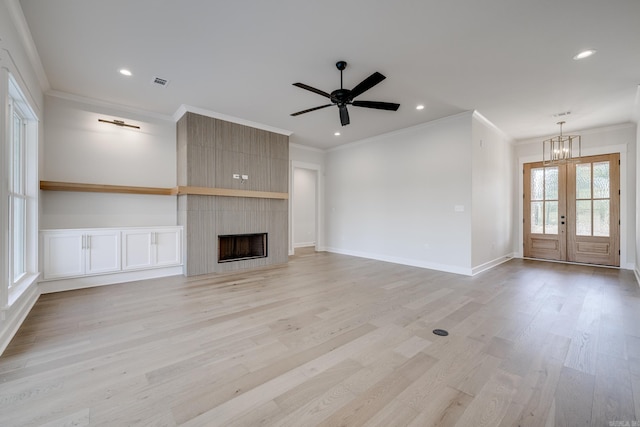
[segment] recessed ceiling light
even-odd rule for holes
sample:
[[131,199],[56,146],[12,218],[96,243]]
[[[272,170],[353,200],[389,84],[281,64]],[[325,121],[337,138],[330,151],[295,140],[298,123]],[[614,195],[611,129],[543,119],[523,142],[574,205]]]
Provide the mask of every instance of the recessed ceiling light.
[[334,135],[336,136],[340,136],[341,135],[340,132],[335,132]]
[[417,105],[416,108],[418,110],[422,110],[426,107],[424,105],[420,104],[421,105]]
[[582,51],[577,54],[573,57],[574,60],[578,60],[586,58],[591,56],[596,53],[596,50],[594,49],[588,49],[583,51]]
[[121,69],[119,70],[120,74],[121,74],[125,76],[132,76],[132,74],[130,70],[126,69]]

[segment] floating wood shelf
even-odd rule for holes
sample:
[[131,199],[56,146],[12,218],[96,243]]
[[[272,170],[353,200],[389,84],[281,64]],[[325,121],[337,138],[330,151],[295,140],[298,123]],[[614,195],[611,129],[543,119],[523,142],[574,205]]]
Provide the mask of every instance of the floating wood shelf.
[[172,195],[176,194],[174,188],[143,187],[95,184],[88,184],[50,181],[40,181],[40,189],[50,191],[61,191],[84,192],[113,193],[135,194],[158,195]]
[[125,186],[96,184],[88,184],[50,181],[40,181],[40,189],[48,191],[94,192],[103,193],[139,194],[144,195],[199,195],[255,198],[278,199],[284,200],[288,199],[288,193],[271,192],[231,189],[205,187],[181,186],[169,188]]
[[233,189],[187,186],[179,186],[177,192],[180,195],[203,195],[216,196],[239,197],[258,198],[277,199],[281,199],[285,200],[288,199],[288,193],[270,192]]

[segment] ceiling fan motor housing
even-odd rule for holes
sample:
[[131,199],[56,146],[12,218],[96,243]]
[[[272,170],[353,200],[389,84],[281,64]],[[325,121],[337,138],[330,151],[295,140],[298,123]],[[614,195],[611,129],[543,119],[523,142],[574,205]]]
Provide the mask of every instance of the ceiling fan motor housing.
[[350,102],[351,102],[350,95],[351,94],[351,90],[345,89],[337,89],[331,93],[331,100],[340,105],[346,104]]

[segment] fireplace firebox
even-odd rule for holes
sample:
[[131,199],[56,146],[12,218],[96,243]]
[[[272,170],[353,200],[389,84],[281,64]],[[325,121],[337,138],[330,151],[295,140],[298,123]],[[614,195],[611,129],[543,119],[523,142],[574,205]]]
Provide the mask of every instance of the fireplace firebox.
[[218,263],[237,261],[259,258],[263,258],[267,257],[267,233],[257,233],[253,234],[218,235],[218,244],[219,250]]

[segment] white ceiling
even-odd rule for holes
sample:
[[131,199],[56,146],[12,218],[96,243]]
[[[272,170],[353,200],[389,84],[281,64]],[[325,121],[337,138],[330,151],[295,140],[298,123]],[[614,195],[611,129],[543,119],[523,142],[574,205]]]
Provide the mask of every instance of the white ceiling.
[[[630,121],[640,80],[640,0],[407,0],[385,1],[357,0],[248,0],[228,1],[196,0],[55,0],[20,0],[21,5],[52,90],[60,91],[172,116],[184,104],[294,132],[290,141],[319,148],[327,148],[473,109],[480,112],[512,138],[521,139],[558,133],[556,113],[570,111],[564,130],[581,129]],[[326,98],[291,85],[298,81],[328,92],[339,88],[338,59],[349,62],[344,74],[344,87],[351,88],[376,70],[388,78],[356,99],[401,103],[397,113],[350,106],[351,124],[341,128],[336,106],[291,118],[290,113],[328,103]],[[585,48],[597,48],[596,55],[578,62],[571,58]],[[149,83],[155,75],[170,80],[165,88]],[[126,79],[117,72],[126,66],[134,75]],[[426,106],[421,112],[414,108],[420,103]]]

